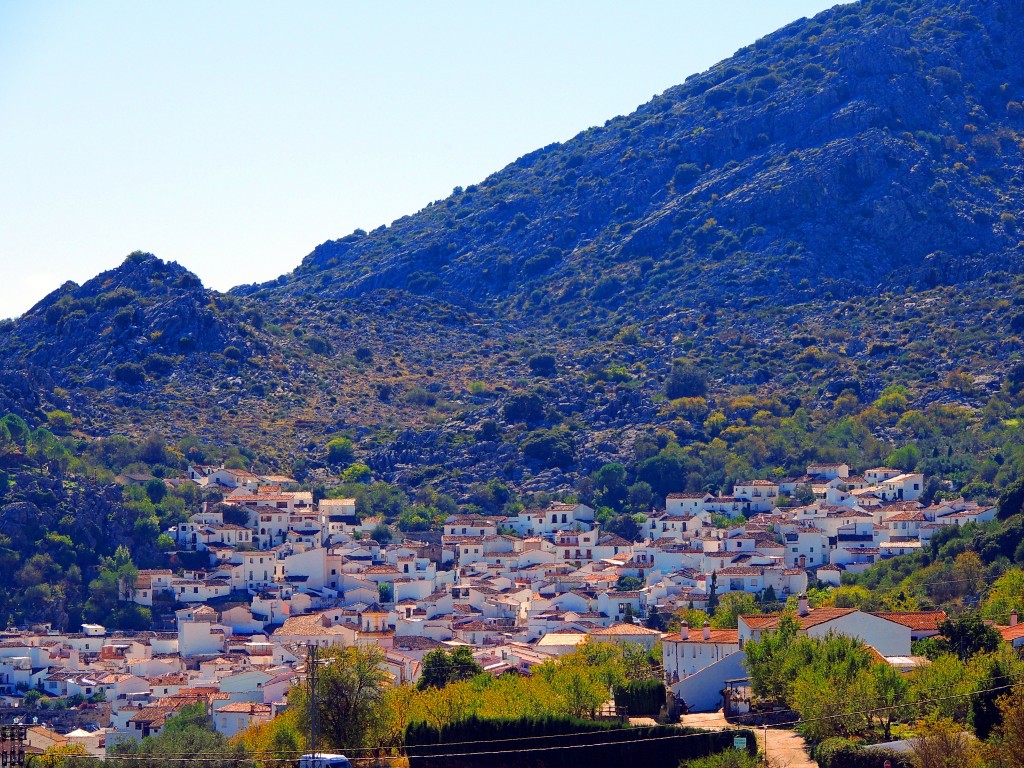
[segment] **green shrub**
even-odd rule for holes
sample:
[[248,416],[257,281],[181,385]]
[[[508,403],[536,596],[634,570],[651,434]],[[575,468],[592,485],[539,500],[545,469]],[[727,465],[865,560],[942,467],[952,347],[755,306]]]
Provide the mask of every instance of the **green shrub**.
[[715,754],[686,761],[680,764],[682,768],[758,768],[761,764],[757,758],[745,751],[730,749]]
[[136,363],[122,363],[114,367],[113,374],[114,378],[117,382],[132,386],[142,385],[145,381],[145,371],[143,367]]
[[682,359],[675,359],[672,364],[671,370],[665,385],[665,395],[672,400],[685,397],[704,397],[707,393],[707,383],[704,374],[700,371],[689,361]]
[[660,712],[666,701],[666,690],[663,682],[653,679],[631,680],[622,685],[615,686],[614,697],[617,706],[625,707],[629,717],[656,717]]
[[571,465],[574,459],[574,447],[568,432],[563,429],[540,429],[529,434],[523,441],[521,448],[524,455],[540,461],[547,467],[565,468]]
[[308,347],[314,354],[323,355],[330,353],[330,346],[328,342],[319,336],[311,336],[305,341]]
[[894,768],[911,768],[913,762],[910,755],[887,749],[865,749],[844,738],[830,738],[822,741],[813,749],[813,756],[821,768],[878,768],[888,759]]
[[65,432],[71,428],[73,418],[71,413],[61,410],[54,410],[46,413],[48,427],[55,433],[60,434]]
[[545,376],[543,377],[553,376],[556,372],[556,360],[553,354],[535,354],[529,358],[528,363],[531,373],[535,376]]
[[174,358],[170,356],[155,353],[148,356],[144,362],[143,365],[147,373],[152,376],[163,376],[168,374],[173,370],[175,362]]
[[677,167],[673,177],[673,184],[676,190],[679,191],[692,185],[700,176],[702,172],[699,166],[693,163],[683,163]]
[[349,438],[343,437],[339,437],[328,442],[326,447],[327,451],[327,461],[332,464],[349,464],[354,456],[354,444]]
[[100,309],[110,309],[123,307],[136,301],[138,294],[133,290],[123,286],[112,291],[101,294],[97,297],[97,303]]
[[404,394],[402,399],[407,403],[417,405],[422,405],[431,407],[436,404],[436,396],[425,388],[417,385],[412,387]]
[[511,396],[502,408],[505,421],[510,422],[524,421],[531,422],[540,420],[544,416],[543,401],[536,392],[522,392]]

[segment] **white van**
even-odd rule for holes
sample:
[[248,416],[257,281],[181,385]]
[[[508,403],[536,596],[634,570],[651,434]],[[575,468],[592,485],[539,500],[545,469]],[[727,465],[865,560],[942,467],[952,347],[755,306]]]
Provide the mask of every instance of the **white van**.
[[308,754],[301,756],[298,764],[298,768],[351,768],[351,764],[348,758],[341,754],[321,753],[316,753],[316,756]]

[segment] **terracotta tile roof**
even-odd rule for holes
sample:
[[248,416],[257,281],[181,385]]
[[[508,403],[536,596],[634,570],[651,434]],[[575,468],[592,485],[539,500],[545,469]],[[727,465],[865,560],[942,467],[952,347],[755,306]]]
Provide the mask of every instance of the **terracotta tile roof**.
[[[859,611],[854,608],[823,608],[811,608],[806,616],[797,615],[794,617],[801,629],[805,630],[854,613]],[[740,617],[750,629],[771,630],[777,628],[781,617],[778,613],[773,615],[749,615]]]
[[607,637],[630,636],[659,636],[663,633],[634,624],[628,623],[619,623],[608,627],[592,630],[589,634],[596,636]]
[[272,710],[270,705],[261,703],[249,702],[235,702],[214,710],[218,713],[233,713],[253,715],[270,715]]
[[883,518],[883,522],[916,521],[925,521],[926,519],[923,513],[919,511],[903,511]]
[[758,576],[762,575],[762,568],[746,566],[730,566],[717,570],[717,576]]
[[703,630],[700,628],[694,628],[690,630],[688,639],[683,639],[680,634],[674,635],[670,638],[672,642],[695,643],[738,644],[738,629],[718,629],[714,628],[710,629],[710,638],[705,640],[703,636]]
[[285,635],[312,636],[342,634],[343,630],[338,626],[324,626],[325,616],[320,613],[288,617],[281,627],[274,631],[274,635]]
[[1024,637],[1024,624],[1016,624],[1016,626],[996,627],[1005,642],[1012,643],[1013,641]]
[[931,630],[938,631],[938,624],[947,619],[946,611],[937,611],[901,612],[872,612],[872,615],[906,626],[913,630]]
[[372,574],[378,574],[382,575],[391,574],[396,574],[400,573],[397,569],[390,565],[373,565],[364,569],[363,573]]
[[399,636],[395,635],[393,642],[393,647],[398,650],[432,650],[441,645],[440,641],[435,640],[431,638],[418,636]]

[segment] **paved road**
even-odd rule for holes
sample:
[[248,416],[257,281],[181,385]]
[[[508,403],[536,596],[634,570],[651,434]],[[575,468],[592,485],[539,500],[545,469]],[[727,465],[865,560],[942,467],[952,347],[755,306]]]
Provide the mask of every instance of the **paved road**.
[[[818,768],[818,764],[808,757],[803,738],[793,730],[768,728],[767,733],[767,746],[765,742],[765,730],[761,728],[753,728],[757,735],[758,743],[762,752],[766,752],[772,768]],[[733,728],[734,726],[726,721],[721,711],[711,713],[698,713],[681,716],[680,725],[713,729]]]

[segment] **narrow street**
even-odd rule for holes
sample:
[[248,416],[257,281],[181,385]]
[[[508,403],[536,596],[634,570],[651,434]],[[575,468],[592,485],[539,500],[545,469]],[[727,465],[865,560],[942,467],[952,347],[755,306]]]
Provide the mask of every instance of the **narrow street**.
[[[766,754],[772,768],[818,768],[818,764],[808,757],[804,740],[798,733],[792,730],[776,728],[767,729],[767,745],[765,741],[765,728],[751,728],[756,734],[760,750]],[[679,725],[684,726],[711,729],[723,729],[737,727],[726,721],[721,711],[710,713],[697,713],[681,716]]]

